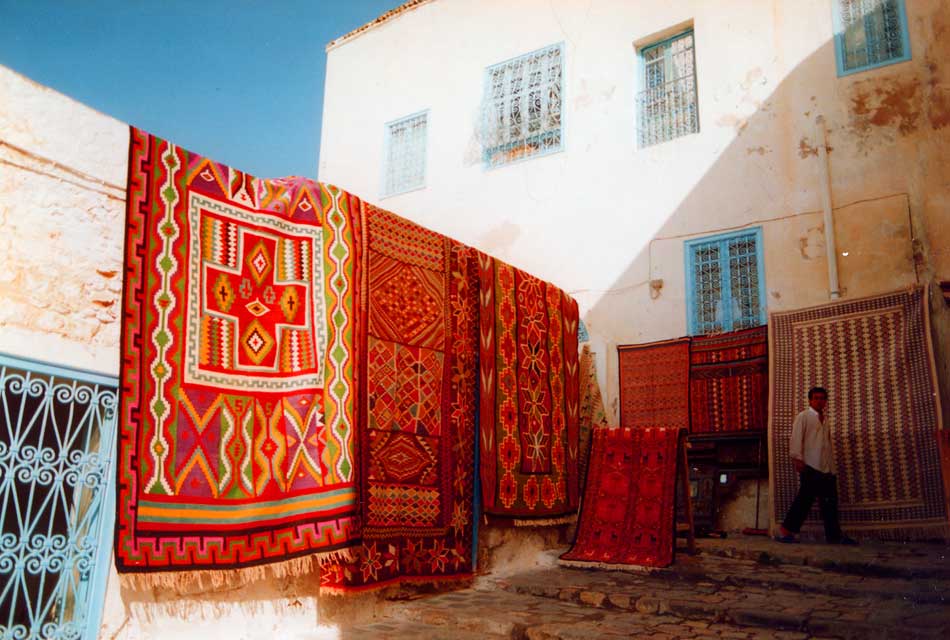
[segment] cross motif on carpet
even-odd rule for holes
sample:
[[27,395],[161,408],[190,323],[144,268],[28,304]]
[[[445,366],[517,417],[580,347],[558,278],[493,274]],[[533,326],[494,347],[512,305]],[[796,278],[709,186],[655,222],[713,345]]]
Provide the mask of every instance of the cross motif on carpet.
[[303,280],[286,280],[280,277],[288,262],[300,259],[299,242],[237,226],[236,237],[222,237],[216,233],[214,240],[224,243],[236,243],[237,247],[228,247],[224,251],[216,250],[212,254],[228,256],[221,264],[205,258],[205,280],[209,288],[204,301],[206,313],[230,324],[232,333],[225,338],[229,330],[218,327],[218,335],[208,335],[208,343],[220,339],[225,349],[236,340],[235,359],[230,368],[245,369],[252,367],[264,367],[268,369],[293,370],[300,365],[294,359],[303,345],[290,345],[289,362],[277,362],[283,349],[275,349],[285,329],[308,330],[308,288]]

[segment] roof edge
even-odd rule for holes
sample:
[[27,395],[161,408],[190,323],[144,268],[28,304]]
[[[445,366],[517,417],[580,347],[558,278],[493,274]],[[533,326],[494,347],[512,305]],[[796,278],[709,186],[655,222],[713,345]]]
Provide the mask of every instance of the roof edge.
[[333,40],[326,45],[325,50],[327,53],[371,30],[421,6],[436,1],[434,0],[410,0],[381,15],[374,20],[359,27]]

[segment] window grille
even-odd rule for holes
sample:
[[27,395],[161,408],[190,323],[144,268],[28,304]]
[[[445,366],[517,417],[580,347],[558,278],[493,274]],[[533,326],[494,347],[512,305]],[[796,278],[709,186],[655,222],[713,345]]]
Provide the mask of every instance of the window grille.
[[640,52],[643,90],[638,94],[638,141],[641,148],[665,142],[681,136],[699,131],[693,31],[689,31],[665,41],[643,48]]
[[486,79],[483,120],[483,155],[486,166],[491,168],[522,159],[543,155],[561,150],[563,141],[562,124],[562,108],[563,54],[562,45],[558,44],[526,54],[512,60],[489,67],[486,72]]
[[836,0],[836,34],[835,41],[839,74],[843,75],[910,59],[910,48],[903,0]]
[[108,377],[70,371],[0,355],[0,527],[0,637],[23,639],[97,638],[111,551],[111,538],[115,510],[112,485],[117,381]]
[[761,229],[703,238],[686,242],[687,304],[690,333],[696,335],[732,331],[765,324],[765,296],[762,252]]
[[427,138],[427,112],[422,112],[386,124],[386,160],[383,191],[383,196],[389,196],[420,188],[425,185]]

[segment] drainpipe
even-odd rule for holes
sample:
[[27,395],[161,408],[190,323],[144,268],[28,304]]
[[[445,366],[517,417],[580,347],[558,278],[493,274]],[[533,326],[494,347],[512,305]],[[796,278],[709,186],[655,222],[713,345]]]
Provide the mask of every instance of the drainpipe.
[[824,223],[830,299],[835,300],[840,298],[840,293],[837,262],[836,241],[833,218],[830,177],[830,169],[827,152],[827,136],[824,117],[820,115],[816,119],[816,137],[818,150],[819,168],[821,188],[820,192]]

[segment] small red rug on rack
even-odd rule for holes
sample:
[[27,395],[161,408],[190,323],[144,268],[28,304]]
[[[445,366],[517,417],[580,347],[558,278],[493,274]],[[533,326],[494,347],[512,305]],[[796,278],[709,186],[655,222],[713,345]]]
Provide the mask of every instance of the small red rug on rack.
[[767,326],[717,335],[693,337],[690,346],[690,391],[691,433],[701,433],[744,431],[764,431],[767,425],[768,399],[768,355]]
[[672,562],[674,549],[675,489],[680,428],[595,428],[588,475],[575,541],[570,550],[560,557],[560,563],[569,566],[621,569],[640,567],[664,567]]
[[690,337],[637,345],[622,345],[618,347],[620,378],[620,418],[622,427],[643,427],[650,426],[679,428],[689,424],[689,357]]

